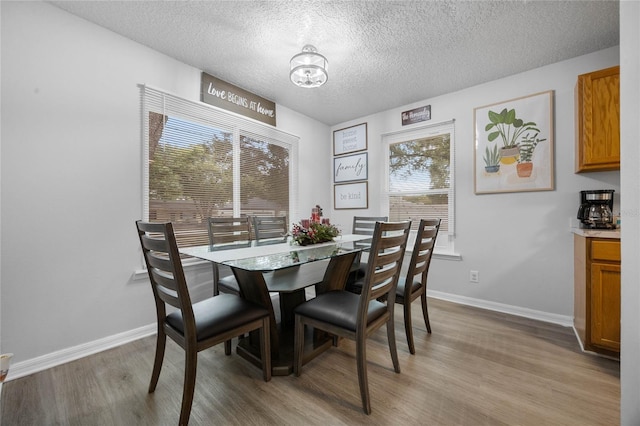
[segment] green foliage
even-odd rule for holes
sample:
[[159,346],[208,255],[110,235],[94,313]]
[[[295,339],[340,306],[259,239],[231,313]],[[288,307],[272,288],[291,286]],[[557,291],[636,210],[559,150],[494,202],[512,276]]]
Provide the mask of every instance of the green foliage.
[[278,210],[288,210],[289,177],[289,156],[286,148],[278,145],[258,140],[245,136],[241,136],[240,142],[241,200],[245,204],[247,200],[255,197],[265,199],[279,204]]
[[537,139],[538,132],[535,135],[531,136],[528,134],[523,137],[522,142],[519,146],[519,150],[520,154],[518,161],[520,163],[531,162],[532,160],[533,153],[538,143],[547,140],[545,139]]
[[216,209],[229,201],[232,193],[232,171],[225,159],[231,148],[230,142],[216,139],[186,147],[170,145],[158,147],[150,158],[150,166],[149,189],[151,199],[168,201],[175,200],[188,200],[192,201],[199,216],[203,218],[213,216]]
[[489,131],[495,128],[488,136],[488,141],[491,142],[500,137],[502,140],[504,148],[510,148],[518,146],[518,139],[523,132],[528,131],[534,131],[539,132],[540,130],[536,128],[536,122],[525,122],[521,119],[516,117],[516,113],[515,109],[507,110],[505,107],[499,114],[490,110],[488,116],[490,123],[485,126],[485,131]]
[[496,144],[491,151],[488,146],[486,147],[485,148],[485,153],[483,158],[486,166],[488,167],[495,166],[499,165],[501,156]]
[[[220,133],[207,140],[194,141],[188,144],[159,144],[166,122],[160,117],[155,123],[154,138],[150,140],[149,165],[149,195],[152,200],[172,201],[179,200],[192,202],[199,220],[215,215],[217,210],[233,201],[233,147],[230,135]],[[279,205],[278,210],[288,210],[289,178],[289,157],[287,149],[278,145],[241,136],[240,147],[240,190],[242,203],[253,197],[274,202]]]
[[308,245],[331,241],[332,239],[340,234],[338,228],[333,225],[324,224],[315,222],[310,222],[308,229],[299,224],[294,224],[292,230],[292,238],[293,242],[299,245]]
[[421,139],[398,143],[394,143],[389,145],[390,174],[398,178],[409,179],[414,173],[421,172],[427,172],[429,177],[428,181],[432,187],[428,188],[449,188],[450,142],[450,134],[444,134],[434,137]]

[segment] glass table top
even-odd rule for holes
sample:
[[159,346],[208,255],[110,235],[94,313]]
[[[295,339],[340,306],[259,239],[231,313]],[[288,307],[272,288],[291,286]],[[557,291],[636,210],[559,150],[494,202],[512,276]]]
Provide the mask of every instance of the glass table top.
[[371,238],[370,236],[354,235],[349,234],[336,237],[333,242],[304,246],[287,243],[276,244],[261,246],[242,247],[236,248],[232,246],[221,250],[220,247],[207,245],[181,248],[180,253],[221,264],[248,270],[261,271],[273,271],[315,261],[327,259],[354,251],[359,251],[364,248],[354,243]]
[[309,246],[289,246],[289,250],[271,254],[257,255],[253,257],[223,261],[222,264],[229,266],[247,270],[258,271],[271,271],[299,265],[310,262],[322,260],[360,250],[355,247],[352,241],[347,243],[335,243],[327,245]]

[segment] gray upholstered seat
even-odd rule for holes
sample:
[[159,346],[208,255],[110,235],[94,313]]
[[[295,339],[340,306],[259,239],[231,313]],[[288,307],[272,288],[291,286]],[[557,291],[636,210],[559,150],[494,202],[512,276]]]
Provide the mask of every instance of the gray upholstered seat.
[[[296,313],[311,318],[328,323],[335,326],[344,328],[355,332],[358,318],[358,306],[360,302],[360,296],[354,293],[338,291],[332,291],[324,294],[323,297],[317,297],[301,305],[296,309]],[[371,323],[386,313],[387,309],[386,303],[382,303],[373,299],[369,304],[367,312],[367,324]]]

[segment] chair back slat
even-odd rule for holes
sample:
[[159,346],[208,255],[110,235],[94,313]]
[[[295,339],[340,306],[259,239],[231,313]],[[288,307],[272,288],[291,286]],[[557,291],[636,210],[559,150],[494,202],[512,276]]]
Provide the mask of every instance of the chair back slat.
[[251,245],[251,229],[248,217],[210,217],[208,220],[209,243],[218,250],[234,248],[247,247]]
[[173,272],[173,265],[172,261],[168,257],[161,254],[163,252],[148,250],[148,261],[151,267],[158,270],[168,272]]
[[175,291],[172,292],[168,291],[170,287],[159,286],[155,288],[157,292],[157,297],[165,303],[176,308],[181,309],[182,305],[180,300]]
[[[410,221],[404,222],[376,222],[373,235],[368,261],[368,266],[363,285],[358,314],[362,320],[368,309],[369,302],[385,296],[390,300],[395,300],[395,294],[411,225]],[[393,303],[388,303],[389,315],[393,315]]]
[[419,224],[415,242],[409,266],[407,272],[405,290],[405,296],[408,301],[412,286],[410,285],[417,275],[421,275],[420,280],[421,284],[425,286],[429,267],[441,223],[441,219],[422,219]]
[[255,238],[258,245],[274,244],[279,243],[286,242],[288,233],[287,222],[286,216],[254,216],[253,218],[254,232]]
[[[386,216],[372,217],[358,216],[354,216],[353,221],[352,230],[352,234],[361,235],[373,235],[374,230],[376,222],[386,222],[389,218]],[[362,240],[355,243],[355,247],[363,247],[368,248],[371,244],[371,238],[366,240]]]
[[166,310],[165,303],[181,310],[185,327],[192,327],[195,331],[195,322],[191,302],[172,224],[170,222],[164,223],[153,223],[137,221],[138,233],[154,296],[159,323],[163,323]]
[[157,234],[155,236],[143,235],[142,238],[142,244],[144,248],[150,251],[155,252],[168,252],[168,245],[166,239],[161,239],[160,240],[161,236]]
[[374,230],[376,222],[384,222],[388,221],[388,216],[370,217],[358,216],[354,216],[353,221],[352,233],[360,235],[373,235]]
[[153,276],[154,281],[157,285],[161,287],[166,291],[172,293],[170,294],[174,294],[178,291],[176,281],[173,276],[168,275],[166,271],[160,270],[152,266],[152,268],[150,271]]

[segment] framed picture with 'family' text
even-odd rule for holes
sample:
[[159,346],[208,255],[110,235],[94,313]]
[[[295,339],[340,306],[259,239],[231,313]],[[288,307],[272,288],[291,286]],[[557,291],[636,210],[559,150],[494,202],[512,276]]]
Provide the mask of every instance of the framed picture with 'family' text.
[[363,153],[338,157],[334,157],[334,162],[333,175],[334,183],[362,180],[368,180],[368,153]]

